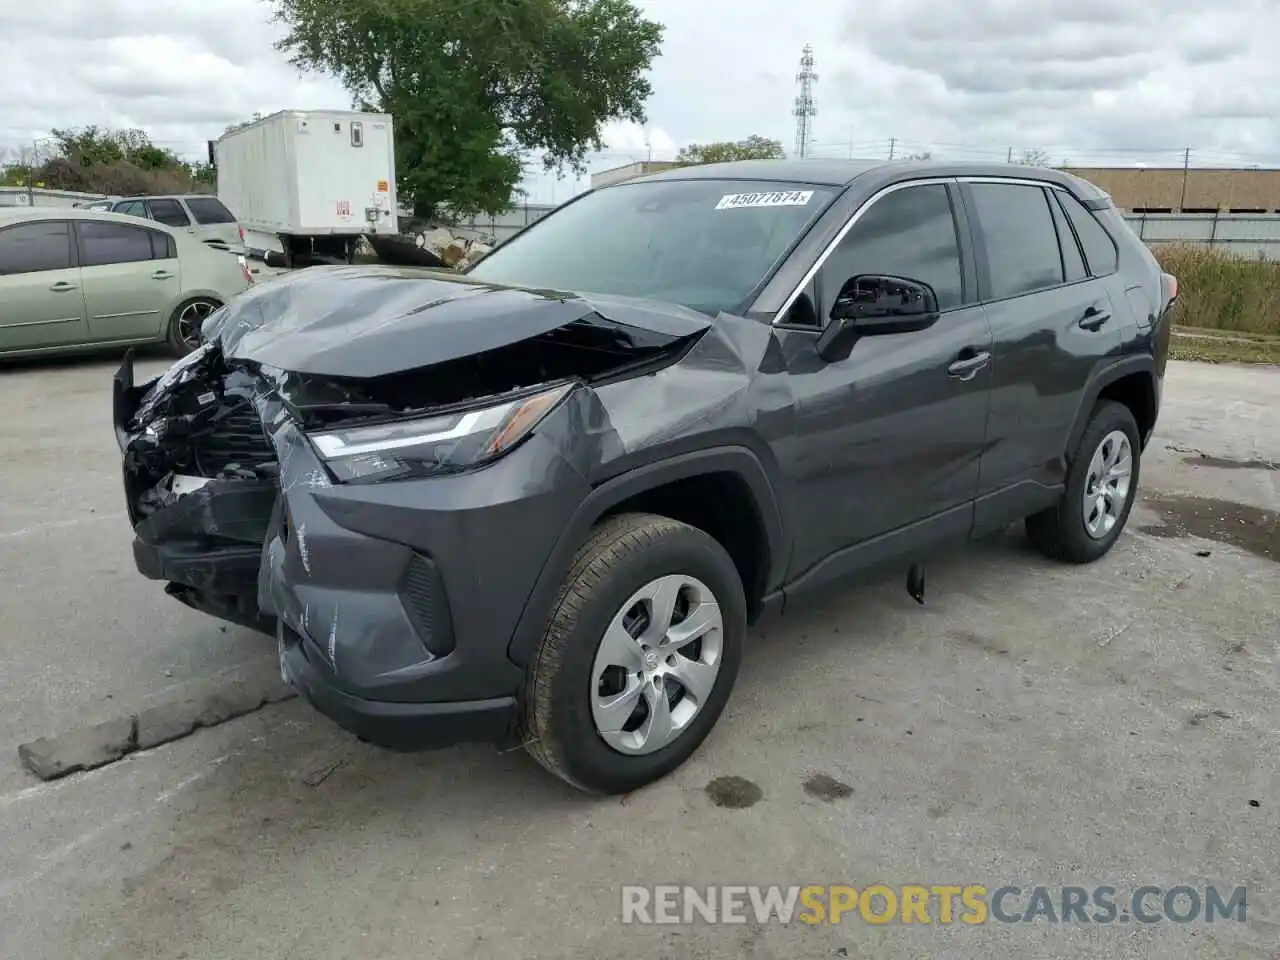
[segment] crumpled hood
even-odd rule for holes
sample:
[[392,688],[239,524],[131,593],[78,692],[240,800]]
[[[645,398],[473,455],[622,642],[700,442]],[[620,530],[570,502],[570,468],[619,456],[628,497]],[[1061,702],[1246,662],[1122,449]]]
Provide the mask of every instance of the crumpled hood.
[[673,337],[693,336],[711,325],[709,317],[680,306],[652,301],[498,287],[422,269],[375,266],[316,266],[283,275],[249,289],[216,314],[205,336],[218,339],[224,356],[290,371],[337,377],[368,378],[420,368],[484,352],[535,337],[597,313],[613,322]]

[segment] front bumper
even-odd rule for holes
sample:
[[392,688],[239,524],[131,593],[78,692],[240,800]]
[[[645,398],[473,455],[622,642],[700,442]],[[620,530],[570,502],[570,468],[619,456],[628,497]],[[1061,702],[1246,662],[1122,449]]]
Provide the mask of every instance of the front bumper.
[[[142,425],[131,422],[146,388],[133,388],[130,358],[116,375],[115,427],[125,459],[125,487],[135,521],[134,559],[143,575],[168,582],[169,592],[197,609],[278,634],[283,668],[291,683],[323,713],[357,736],[394,749],[424,749],[470,740],[506,740],[514,733],[516,704],[524,673],[508,656],[508,645],[558,536],[589,491],[586,481],[562,456],[556,443],[535,434],[498,462],[469,474],[376,484],[335,484],[305,437],[268,389],[254,399],[278,461],[279,477],[264,488],[261,481],[217,480],[146,517],[136,517],[137,479],[129,475],[130,450]],[[270,500],[264,512],[260,495],[265,488]],[[230,517],[224,505],[234,501],[239,505]]]
[[282,678],[295,689],[318,711],[358,738],[387,749],[408,752],[447,747],[463,742],[486,742],[506,744],[517,739],[517,702],[514,695],[481,700],[426,703],[404,703],[363,699],[343,692],[336,682],[322,654],[312,641],[281,623],[279,629],[279,647]]

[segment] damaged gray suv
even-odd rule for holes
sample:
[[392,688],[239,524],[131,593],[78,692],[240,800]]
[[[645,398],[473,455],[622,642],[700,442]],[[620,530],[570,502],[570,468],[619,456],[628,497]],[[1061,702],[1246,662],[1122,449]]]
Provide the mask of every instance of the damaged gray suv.
[[1021,521],[1045,553],[1078,564],[1104,556],[1122,532],[1135,496],[1141,454],[1156,423],[1176,288],[1103,194],[1086,182],[1043,167],[757,161],[680,169],[582,194],[458,276],[373,266],[317,267],[284,276],[239,296],[206,322],[203,345],[152,382],[135,386],[131,357],[115,376],[114,416],[138,569],[188,606],[276,636],[283,675],[319,710],[362,739],[404,751],[478,740],[523,745],[549,770],[587,791],[628,792],[677,768],[705,739],[731,695],[749,623],[802,602],[806,592],[884,563],[899,564],[916,599],[923,599],[923,565],[934,550]]

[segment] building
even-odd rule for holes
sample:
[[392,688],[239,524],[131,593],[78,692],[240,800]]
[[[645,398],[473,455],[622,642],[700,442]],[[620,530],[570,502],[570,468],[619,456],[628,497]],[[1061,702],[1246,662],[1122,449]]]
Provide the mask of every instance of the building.
[[[1067,167],[1067,171],[1094,183],[1110,194],[1118,207],[1137,213],[1280,213],[1280,169],[1238,169],[1125,167],[1121,168]],[[675,165],[671,160],[638,162],[592,174],[591,187],[596,188],[668,169]]]
[[1280,169],[1152,168],[1125,167],[1121,168],[1071,168],[1066,171],[1093,183],[1111,195],[1116,206],[1135,213],[1280,213]]

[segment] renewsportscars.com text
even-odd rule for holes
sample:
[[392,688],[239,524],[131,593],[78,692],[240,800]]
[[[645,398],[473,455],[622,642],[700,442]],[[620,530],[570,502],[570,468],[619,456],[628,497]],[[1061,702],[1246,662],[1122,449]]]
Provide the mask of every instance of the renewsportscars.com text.
[[1080,923],[1114,924],[1246,921],[1246,887],[1231,888],[1143,885],[1125,893],[1113,886],[999,886],[949,884],[857,887],[840,884],[795,886],[623,886],[622,891],[622,922],[648,924],[775,922],[779,923],[834,924],[855,920],[873,924],[947,924]]

